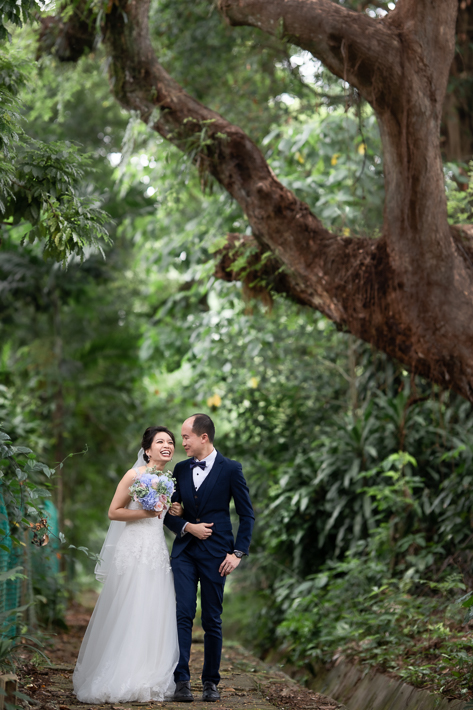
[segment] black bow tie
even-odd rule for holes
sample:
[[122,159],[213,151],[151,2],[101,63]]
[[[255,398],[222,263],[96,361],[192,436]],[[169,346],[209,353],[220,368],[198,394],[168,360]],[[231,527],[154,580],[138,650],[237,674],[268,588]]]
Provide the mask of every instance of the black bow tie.
[[203,470],[206,468],[206,461],[201,461],[192,460],[190,463],[191,470],[198,466],[199,467]]

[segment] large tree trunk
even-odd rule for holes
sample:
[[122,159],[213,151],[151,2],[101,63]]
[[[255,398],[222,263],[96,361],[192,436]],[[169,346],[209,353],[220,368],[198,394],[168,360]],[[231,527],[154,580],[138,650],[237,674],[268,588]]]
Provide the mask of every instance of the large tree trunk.
[[[220,0],[219,9],[230,24],[254,26],[270,34],[280,36],[310,52],[337,75],[356,87],[378,115],[384,153],[386,197],[381,239],[343,238],[327,231],[310,209],[279,182],[256,145],[237,127],[190,97],[160,66],[148,35],[148,0],[115,0],[105,21],[105,43],[109,54],[112,92],[124,107],[137,111],[148,125],[184,151],[196,150],[196,162],[201,172],[210,172],[239,203],[252,225],[253,239],[230,235],[229,246],[222,255],[216,272],[223,278],[246,278],[249,283],[262,270],[274,288],[322,312],[339,325],[404,363],[413,370],[473,400],[473,252],[468,230],[453,230],[448,226],[440,147],[440,124],[450,67],[454,56],[458,0],[399,0],[395,9],[380,21],[327,0]],[[272,258],[261,263],[252,253],[246,274],[233,272],[232,264],[238,252],[256,243],[260,253],[272,251]],[[211,142],[200,143],[204,127]]]

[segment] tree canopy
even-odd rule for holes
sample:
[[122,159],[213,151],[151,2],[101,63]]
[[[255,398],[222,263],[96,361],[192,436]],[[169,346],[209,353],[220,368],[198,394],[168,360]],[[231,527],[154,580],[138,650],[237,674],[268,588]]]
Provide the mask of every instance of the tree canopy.
[[[221,17],[232,27],[256,27],[260,55],[258,61],[268,86],[277,79],[276,65],[283,63],[288,43],[309,53],[354,92],[353,96],[370,104],[379,124],[382,147],[385,194],[383,220],[367,235],[331,233],[309,206],[281,182],[261,150],[251,114],[241,121],[243,97],[215,101],[215,89],[226,66],[212,62],[226,33],[206,2],[183,4],[176,15],[185,15],[186,32],[178,37],[170,29],[168,3],[159,1],[150,12],[149,2],[132,3],[120,0],[97,14],[108,59],[112,91],[122,106],[136,113],[154,131],[189,155],[198,169],[204,187],[212,177],[239,203],[251,226],[251,234],[230,234],[216,271],[221,278],[245,280],[248,285],[263,276],[268,287],[324,313],[338,325],[408,365],[413,370],[472,399],[471,227],[454,228],[448,220],[441,156],[441,124],[444,116],[444,143],[450,153],[471,152],[467,114],[458,83],[450,90],[447,114],[443,110],[455,54],[456,29],[465,60],[469,57],[469,40],[464,21],[472,5],[454,0],[430,2],[405,0],[375,6],[318,0],[267,3],[259,0],[221,0],[218,6]],[[64,60],[73,59],[94,41],[84,41],[84,22],[93,27],[90,15],[80,3],[69,8],[66,22],[59,17],[43,20],[42,44]],[[185,74],[193,60],[201,70],[200,83],[192,94],[185,90]],[[195,54],[192,25],[207,32],[208,51]],[[241,255],[252,255],[242,269]],[[458,60],[453,66],[454,81],[458,73]],[[205,9],[211,18],[202,23]],[[313,96],[314,109],[320,97]]]

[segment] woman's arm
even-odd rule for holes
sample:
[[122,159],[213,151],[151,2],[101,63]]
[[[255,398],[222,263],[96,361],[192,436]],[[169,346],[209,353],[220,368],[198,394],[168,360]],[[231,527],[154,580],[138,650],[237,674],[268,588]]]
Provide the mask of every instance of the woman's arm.
[[130,501],[129,487],[133,484],[135,477],[135,471],[131,468],[124,476],[118,485],[116,491],[109,507],[108,516],[110,520],[121,521],[127,522],[140,519],[157,517],[159,513],[153,510],[150,511],[141,509],[133,510],[129,510],[125,507]]

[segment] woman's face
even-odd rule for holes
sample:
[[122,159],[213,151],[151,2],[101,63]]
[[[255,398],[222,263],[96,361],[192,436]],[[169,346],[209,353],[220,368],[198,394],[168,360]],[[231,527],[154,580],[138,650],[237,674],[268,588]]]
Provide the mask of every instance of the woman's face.
[[172,458],[174,451],[174,444],[172,438],[166,432],[158,432],[154,438],[151,447],[145,451],[150,458],[150,463],[162,468],[166,462],[169,462]]

